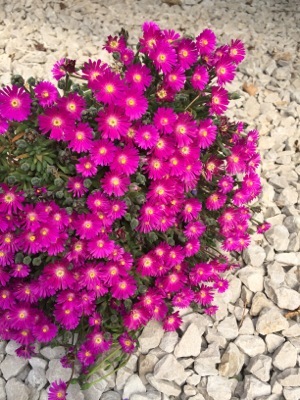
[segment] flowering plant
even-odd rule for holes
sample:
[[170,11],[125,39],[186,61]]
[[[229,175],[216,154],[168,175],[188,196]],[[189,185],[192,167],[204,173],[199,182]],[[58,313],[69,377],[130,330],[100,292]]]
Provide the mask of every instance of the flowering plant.
[[[229,259],[249,246],[251,217],[256,208],[249,205],[261,192],[260,180],[256,170],[260,162],[257,150],[258,133],[255,129],[245,134],[243,122],[231,122],[224,114],[232,97],[223,86],[234,78],[237,65],[244,59],[245,51],[241,41],[233,40],[230,44],[217,47],[215,34],[207,28],[194,39],[183,37],[173,30],[161,30],[153,21],[143,24],[143,35],[134,51],[128,47],[126,31],[115,37],[109,36],[104,48],[115,57],[113,67],[98,61],[89,60],[80,68],[76,68],[74,60],[64,58],[56,63],[51,71],[58,82],[58,90],[52,82],[29,79],[26,84],[20,76],[13,77],[12,85],[0,90],[0,177],[0,335],[4,340],[15,339],[20,345],[17,354],[29,358],[34,352],[34,342],[66,345],[67,352],[61,361],[64,366],[73,368],[78,361],[83,369],[78,381],[87,389],[85,382],[102,365],[97,362],[100,355],[110,350],[123,366],[124,354],[134,351],[137,334],[150,319],[161,321],[166,331],[176,330],[181,324],[179,309],[190,306],[211,315],[218,309],[213,303],[214,293],[226,291],[228,284],[223,273],[239,266]],[[66,398],[67,383],[56,382],[49,388],[49,399]],[[258,228],[261,233],[268,227],[264,224]]]

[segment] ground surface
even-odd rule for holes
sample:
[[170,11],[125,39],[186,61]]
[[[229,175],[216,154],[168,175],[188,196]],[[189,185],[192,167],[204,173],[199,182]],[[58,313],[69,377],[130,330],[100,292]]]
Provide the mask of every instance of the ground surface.
[[[2,83],[9,83],[11,73],[21,74],[26,78],[33,75],[40,78],[50,77],[50,71],[54,62],[64,56],[78,59],[79,64],[89,58],[106,58],[101,49],[107,35],[117,33],[122,26],[129,31],[131,43],[135,43],[141,32],[140,27],[144,20],[154,20],[164,28],[172,28],[187,34],[196,34],[207,27],[214,30],[223,44],[237,37],[244,41],[248,50],[246,61],[240,66],[237,79],[229,88],[240,91],[241,97],[229,110],[228,115],[261,130],[260,148],[262,159],[261,173],[264,185],[262,200],[263,210],[256,218],[261,221],[266,218],[274,227],[265,235],[256,235],[250,248],[243,255],[245,267],[229,278],[231,283],[229,291],[218,299],[219,311],[215,317],[201,317],[187,312],[181,334],[164,334],[158,324],[150,324],[141,337],[139,353],[131,358],[130,363],[107,381],[82,394],[74,386],[68,398],[74,400],[162,399],[219,400],[241,399],[300,400],[300,326],[297,317],[287,318],[283,315],[300,307],[299,281],[300,249],[300,151],[300,59],[300,1],[242,0],[182,0],[182,5],[171,6],[158,0],[92,1],[50,1],[28,0],[0,1],[0,77]],[[58,378],[68,378],[69,370],[61,370],[58,359],[62,349],[43,349],[43,358],[24,362],[15,356],[13,342],[1,342],[0,347],[0,400],[45,400],[48,382]],[[244,84],[248,85],[248,93],[242,90]]]

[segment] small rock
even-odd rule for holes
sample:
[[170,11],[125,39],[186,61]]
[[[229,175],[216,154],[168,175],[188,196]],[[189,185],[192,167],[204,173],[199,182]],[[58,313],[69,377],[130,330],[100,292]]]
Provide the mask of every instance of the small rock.
[[[110,391],[104,392],[101,397],[101,400],[121,400],[121,395],[119,393],[112,390]],[[131,397],[132,399],[134,395],[132,395]]]
[[279,347],[285,340],[282,336],[277,335],[273,334],[268,334],[265,339],[268,351],[268,352],[273,353],[275,349]]
[[20,347],[20,343],[17,342],[13,340],[10,340],[7,344],[5,348],[5,353],[13,356],[17,356],[16,352],[15,351]]
[[297,361],[297,351],[295,347],[288,341],[287,341],[278,348],[273,355],[273,365],[277,368],[282,371],[288,368],[291,368],[295,366]]
[[46,370],[48,363],[47,361],[41,358],[37,357],[32,357],[29,359],[29,363],[33,369],[40,368],[44,370]]
[[45,374],[45,370],[41,368],[35,368],[30,371],[26,380],[31,386],[35,388],[39,391],[47,384],[47,379]]
[[264,308],[260,314],[256,324],[256,331],[262,335],[266,335],[274,332],[278,332],[283,330],[287,328],[289,324],[286,318],[280,313],[278,309],[274,308],[269,309],[265,308]]
[[162,327],[161,323],[155,320],[151,320],[146,326],[143,330],[143,331],[138,340],[139,342],[139,346],[142,353],[145,354],[151,349],[158,347],[162,338],[164,334],[164,331]]
[[250,265],[251,266],[255,267],[259,267],[262,265],[266,258],[266,253],[264,249],[260,246],[255,244],[252,244],[243,252],[243,256],[245,263]]
[[140,355],[138,365],[139,363],[138,372],[139,370],[139,375],[141,379],[144,384],[147,384],[146,374],[151,373],[153,372],[154,368],[154,367],[157,363],[159,359],[153,354],[150,353],[145,356],[146,355]]
[[194,373],[193,373],[187,378],[186,382],[191,385],[196,386],[199,384],[201,378],[198,374]]
[[284,388],[283,391],[284,398],[287,400],[299,400],[300,398],[300,385],[297,389],[297,387],[293,388]]
[[255,96],[258,91],[258,89],[254,84],[245,82],[244,83],[242,87],[242,89],[246,92],[251,96]]
[[272,75],[275,79],[282,80],[290,80],[291,76],[291,71],[289,66],[285,66],[275,69],[275,70]]
[[128,379],[124,387],[123,394],[123,398],[130,398],[131,395],[135,393],[142,393],[146,392],[146,388],[137,374],[134,374]]
[[7,381],[11,378],[15,377],[25,369],[28,363],[28,360],[21,358],[17,356],[7,355],[0,365],[0,369],[2,372],[4,379]]
[[272,358],[268,356],[264,355],[258,355],[252,358],[251,358],[249,363],[247,367],[247,370],[252,374],[259,379],[264,382],[268,382],[270,379],[270,373],[272,365]]
[[163,380],[159,380],[155,378],[152,374],[147,374],[146,377],[151,386],[152,386],[160,392],[164,393],[168,396],[178,396],[181,392],[181,388],[176,383]]
[[169,381],[174,381],[180,378],[181,376],[184,372],[184,368],[177,360],[172,354],[168,354],[165,356],[155,365],[154,370],[153,376],[157,379],[161,379]]
[[217,327],[217,331],[224,336],[227,340],[231,340],[235,339],[238,335],[239,332],[236,320],[234,316],[233,315],[226,318],[219,323]]
[[270,300],[267,298],[265,294],[261,292],[257,292],[253,297],[250,311],[250,315],[252,316],[256,316],[260,313],[263,308],[268,308],[275,307],[274,303]]
[[277,199],[276,204],[279,206],[288,206],[292,205],[297,204],[298,200],[298,193],[297,189],[291,186],[289,186],[284,189],[281,192]]
[[300,368],[289,368],[287,369],[279,374],[278,374],[277,378],[279,383],[283,386],[286,387],[286,386],[293,387],[299,387],[300,377]]
[[247,115],[253,119],[259,116],[260,112],[260,108],[259,104],[255,98],[254,96],[250,97],[249,98],[246,102],[245,101],[244,108],[247,113]]
[[[75,384],[71,384],[68,388],[66,400],[85,400],[84,392],[81,389],[78,383]],[[121,399],[120,398],[120,397],[116,399],[117,400]],[[103,397],[100,398],[103,399]]]
[[60,379],[66,382],[70,379],[72,373],[72,369],[70,368],[64,368],[61,363],[59,359],[51,359],[49,363],[49,367],[46,373],[46,376],[49,382],[51,383],[55,381]]
[[279,307],[283,309],[292,310],[296,310],[300,305],[300,293],[297,291],[285,286],[282,286],[274,289],[275,295],[275,301],[278,306]]
[[207,392],[209,396],[211,396],[212,399],[217,400],[231,400],[232,398],[232,393],[233,393],[237,383],[238,382],[234,379],[229,379],[219,376],[209,376],[207,380]]
[[172,353],[173,352],[175,347],[178,342],[178,333],[175,331],[171,331],[173,332],[166,332],[163,337],[160,343],[159,347],[164,351],[168,353]]
[[242,395],[241,399],[255,399],[259,397],[260,396],[266,396],[271,394],[271,385],[264,383],[253,376],[251,375],[246,375],[244,381],[244,392]]
[[229,343],[229,344],[226,350],[222,356],[220,365],[219,366],[219,372],[222,376],[230,378],[239,374],[244,364],[245,358],[244,354],[242,353],[234,343]]
[[300,324],[297,323],[297,322],[290,320],[289,323],[289,327],[286,329],[282,331],[282,335],[286,337],[295,337],[300,336]]
[[182,357],[196,357],[200,354],[203,332],[204,334],[205,327],[200,327],[194,323],[191,323],[176,346],[174,352],[175,357],[179,358]]
[[130,400],[161,400],[162,396],[161,393],[160,393],[157,391],[151,390],[153,391],[148,391],[144,394],[133,394],[130,398]]
[[116,378],[116,388],[117,390],[121,390],[124,388],[125,384],[129,378],[133,373],[133,371],[125,366],[118,370]]
[[289,243],[289,232],[287,228],[283,225],[274,225],[276,226],[271,226],[271,227],[266,233],[265,231],[265,236],[267,240],[273,247],[275,251],[283,251],[287,250]]
[[29,400],[30,398],[30,389],[23,383],[15,378],[12,378],[7,381],[5,388],[6,390],[7,400]]
[[264,353],[264,352],[266,348],[265,344],[262,338],[258,336],[248,335],[240,335],[234,342],[244,353],[251,357]]
[[254,334],[254,328],[252,320],[249,316],[250,315],[246,315],[246,316],[242,322],[242,323],[239,329],[239,335],[248,334]]
[[196,359],[194,365],[194,369],[197,374],[201,376],[218,375],[218,371],[216,368],[216,364],[220,362],[220,354],[219,349],[216,343],[212,343],[214,344],[209,345],[207,349],[202,352],[201,353]]
[[288,266],[299,265],[300,263],[300,258],[298,253],[296,252],[283,252],[275,255],[275,261],[284,265],[284,266]]
[[248,266],[243,268],[238,272],[238,277],[247,288],[253,292],[261,292],[263,291],[264,283],[263,277],[264,273],[264,271],[258,268]]
[[[84,391],[84,400],[90,400],[101,399],[101,397],[103,393],[107,387],[107,382],[104,380],[102,380],[94,384],[89,388],[85,390]],[[91,377],[88,381],[88,382],[92,382],[95,381],[100,378],[100,376],[96,374],[95,374],[91,376]]]
[[220,347],[224,349],[227,345],[227,340],[219,333],[215,327],[211,328],[210,327],[207,329],[207,333],[205,338],[208,343],[215,343]]
[[6,383],[4,379],[0,377],[0,400],[6,400],[6,396],[5,385]]
[[53,348],[49,347],[43,347],[40,351],[40,352],[43,356],[49,360],[57,359],[61,359],[65,354],[65,348],[62,346],[57,346]]
[[190,324],[192,323],[196,324],[199,328],[201,330],[204,332],[207,327],[213,325],[213,322],[211,317],[207,315],[202,315],[198,313],[192,313],[182,316],[182,323],[180,327],[181,332],[185,332]]

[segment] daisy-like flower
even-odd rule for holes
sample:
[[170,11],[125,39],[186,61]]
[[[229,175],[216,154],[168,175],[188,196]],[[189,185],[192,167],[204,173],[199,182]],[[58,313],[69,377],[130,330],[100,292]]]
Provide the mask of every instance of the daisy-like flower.
[[218,47],[215,51],[213,55],[209,61],[215,66],[215,65],[218,61],[219,60],[224,57],[227,57],[229,52],[229,46],[227,45],[223,45],[219,47]]
[[128,65],[132,64],[134,58],[134,54],[133,50],[129,48],[125,48],[125,49],[121,51],[120,56],[120,61],[126,66],[130,66]]
[[228,93],[225,89],[220,87],[214,86],[211,90],[211,101],[209,105],[210,105],[210,113],[213,114],[219,114],[217,115],[223,114],[226,110],[229,104]]
[[61,59],[55,63],[51,71],[54,79],[59,80],[66,75],[66,71],[64,67],[65,63],[66,63],[67,59],[63,58]]
[[23,87],[18,87],[14,85],[11,87],[7,86],[0,90],[0,114],[2,118],[11,121],[16,121],[20,122],[26,120],[30,114],[31,100],[29,93],[27,93]]
[[145,255],[139,258],[138,262],[137,271],[139,273],[143,276],[155,276],[157,267],[158,266],[157,263],[156,259],[152,256],[148,254]]
[[114,73],[108,69],[106,69],[101,76],[100,74],[93,83],[93,87],[95,88],[95,97],[97,101],[107,104],[111,105],[116,104],[116,101],[120,99],[125,88],[123,83],[121,80],[119,75]]
[[170,102],[174,100],[176,94],[169,86],[165,85],[160,85],[157,90],[156,93],[156,98],[158,102]]
[[15,329],[25,329],[31,327],[32,323],[34,319],[34,313],[32,308],[31,308],[27,305],[22,305],[18,304],[11,308],[10,322],[9,322],[11,327]]
[[114,172],[107,172],[101,180],[101,184],[104,192],[108,194],[109,195],[122,196],[128,189],[129,183],[130,185],[130,180],[127,176],[122,174],[118,174]]
[[58,330],[57,326],[52,323],[45,318],[46,319],[39,320],[37,324],[34,325],[33,330],[33,334],[38,341],[42,343],[46,343],[51,341],[57,334]]
[[196,66],[193,72],[193,74],[190,80],[192,87],[197,90],[202,91],[203,91],[207,84],[209,80],[209,75],[207,69],[206,70],[205,66]]
[[42,81],[35,86],[34,91],[39,103],[42,107],[48,107],[52,105],[57,101],[59,94],[59,93],[56,87],[50,82],[46,81]]
[[226,195],[221,193],[222,192],[215,192],[208,197],[205,202],[205,205],[208,210],[217,210],[223,207],[224,204],[226,203],[227,197]]
[[206,226],[200,221],[192,221],[187,224],[184,230],[184,232],[185,236],[189,239],[196,238],[200,238],[198,237],[202,236],[206,229]]
[[140,307],[135,306],[134,305],[129,314],[125,315],[123,318],[123,322],[125,327],[129,330],[136,330],[142,326],[146,324],[149,318],[146,311]]
[[230,192],[233,188],[234,184],[234,180],[232,176],[225,176],[221,178],[218,183],[219,192],[226,194]]
[[136,348],[137,344],[136,340],[132,339],[127,332],[125,332],[119,336],[118,341],[121,347],[124,352],[130,354],[134,352]]
[[233,61],[236,64],[238,64],[242,62],[245,57],[245,49],[244,45],[241,41],[237,39],[238,40],[232,40],[229,49],[229,56]]
[[59,99],[58,103],[58,107],[63,110],[67,113],[69,117],[73,118],[75,120],[79,120],[81,116],[82,112],[86,106],[86,103],[83,97],[82,97],[76,93],[72,93],[67,96],[68,97],[63,97]]
[[181,147],[191,144],[197,133],[197,129],[196,122],[188,113],[181,113],[177,115],[177,119],[175,124],[174,127],[174,135],[177,143],[179,147]]
[[76,165],[76,171],[84,177],[91,177],[96,175],[98,170],[95,164],[91,159],[91,158],[87,156],[88,157],[82,157],[78,159],[78,163]]
[[128,88],[122,95],[120,99],[117,104],[125,110],[125,114],[129,117],[130,120],[135,120],[140,118],[146,113],[148,106],[148,102],[146,98],[143,93],[134,88],[132,89]]
[[257,226],[257,233],[263,233],[270,229],[271,228],[271,224],[267,222],[263,222],[263,223]]
[[211,288],[207,286],[203,285],[201,285],[200,288],[200,290],[194,293],[194,301],[202,305],[207,305],[212,303],[213,299],[213,292]]
[[143,37],[139,39],[141,46],[141,52],[143,52],[147,54],[153,49],[162,38],[163,36],[161,31],[158,25],[152,21],[148,21],[144,22],[142,27],[143,31]]
[[133,296],[136,291],[137,287],[136,282],[131,276],[126,276],[128,277],[122,278],[117,282],[117,283],[113,285],[111,289],[111,293],[112,297],[117,298],[115,299],[123,300]]
[[112,37],[110,34],[107,38],[105,45],[103,47],[107,52],[111,53],[116,52],[120,53],[121,52],[125,49],[126,45],[126,41],[124,37],[122,36],[116,36]]
[[177,311],[173,313],[168,315],[163,321],[163,329],[166,331],[176,331],[180,326],[182,322],[182,318],[179,316],[179,312]]
[[144,170],[147,172],[150,179],[159,179],[164,177],[168,172],[168,164],[160,159],[155,157],[152,157],[148,159],[148,164],[144,165]]
[[88,249],[91,255],[95,258],[103,258],[109,256],[112,252],[114,248],[114,243],[112,240],[111,241],[107,235],[102,234],[97,237],[91,240],[88,244]]
[[182,289],[183,288],[186,281],[187,280],[184,274],[179,273],[172,271],[168,274],[168,275],[162,278],[162,282],[164,290],[166,293],[176,292]]
[[162,160],[169,159],[169,157],[173,154],[175,150],[175,146],[174,142],[171,137],[159,136],[158,140],[153,149],[153,155],[158,158]]
[[184,221],[187,222],[192,221],[192,220],[197,218],[198,215],[202,209],[202,205],[200,201],[199,200],[195,198],[191,198],[186,200],[181,214]]
[[74,329],[78,326],[80,319],[79,310],[74,308],[75,307],[70,306],[70,304],[55,304],[54,316],[57,322],[59,322],[62,326],[68,330],[70,330]]
[[201,34],[196,37],[196,44],[198,51],[200,55],[207,55],[211,54],[214,50],[216,45],[216,37],[214,33],[210,30],[209,29],[205,29],[204,31],[200,33]]
[[172,179],[159,179],[161,180],[156,180],[150,184],[148,193],[147,194],[147,200],[151,200],[153,204],[167,204],[173,196],[174,194],[174,185]]
[[171,29],[165,29],[161,31],[164,38],[168,43],[172,45],[172,44],[180,38],[180,34],[177,32]]
[[102,76],[108,65],[102,62],[101,60],[93,61],[89,59],[88,62],[85,62],[81,71],[82,71],[82,78],[88,80],[88,87],[94,89],[95,89],[94,83],[95,83],[98,77]]
[[210,119],[204,119],[199,122],[198,135],[197,135],[199,147],[203,149],[205,149],[209,147],[215,141],[217,134],[217,126],[212,123],[214,122]]
[[89,209],[93,212],[106,210],[109,206],[109,201],[107,197],[102,193],[99,191],[95,191],[88,196],[87,201],[87,205]]
[[28,265],[19,263],[21,264],[15,264],[10,267],[11,269],[11,273],[10,271],[11,276],[18,278],[23,278],[28,276],[30,272],[30,269]]
[[22,241],[21,244],[23,251],[28,252],[26,253],[36,254],[40,251],[41,251],[43,247],[38,236],[35,232],[31,232],[25,231],[21,237]]
[[92,351],[98,355],[100,353],[108,351],[111,346],[112,342],[112,340],[111,339],[107,340],[104,333],[100,331],[95,330],[94,332],[90,333],[87,337],[87,342],[89,345]]
[[45,277],[50,279],[46,279],[48,284],[55,290],[62,290],[70,288],[75,282],[72,273],[68,268],[68,262],[63,260],[59,260],[45,266],[42,274],[39,278],[42,283]]
[[5,184],[0,184],[0,189],[2,189],[2,193],[0,193],[0,212],[2,213],[6,213],[10,215],[17,212],[23,209],[23,205],[22,203],[24,199],[23,193],[22,192],[17,190],[17,188],[10,188]]
[[232,174],[242,173],[245,172],[246,168],[246,156],[244,151],[244,147],[240,146],[241,145],[236,145],[231,148],[231,155],[229,155],[226,159],[226,169],[227,173]]
[[72,177],[74,178],[69,178],[67,184],[68,192],[71,192],[73,195],[73,197],[82,197],[88,190],[84,185],[84,179],[80,177]]
[[180,67],[173,70],[165,76],[164,83],[168,86],[175,92],[177,92],[181,90],[184,86],[186,79],[186,77],[183,68]]
[[93,143],[92,138],[93,140],[93,131],[91,127],[90,127],[88,123],[80,123],[75,127],[66,133],[66,140],[70,141],[69,145],[67,146],[77,153],[89,151],[92,147]]
[[152,59],[155,66],[158,71],[162,71],[165,74],[171,72],[171,71],[175,66],[177,62],[177,57],[175,49],[172,48],[168,42],[163,41],[159,41],[152,51],[150,53],[149,57]]
[[154,147],[158,140],[159,136],[157,129],[152,125],[141,125],[137,130],[136,134],[134,138],[135,143],[141,148],[144,149],[151,149]]
[[172,300],[172,303],[174,307],[182,308],[186,308],[190,306],[191,302],[192,302],[194,297],[194,293],[191,289],[187,288],[183,288],[179,293],[175,294]]
[[171,108],[159,107],[155,113],[153,120],[154,124],[158,130],[162,132],[162,133],[169,134],[173,132],[174,127],[177,117],[174,111]]
[[116,147],[110,140],[100,139],[102,140],[95,141],[93,142],[93,146],[91,150],[91,160],[97,165],[105,166],[110,164],[114,158],[114,154],[117,148]]
[[221,278],[217,278],[214,283],[213,286],[213,288],[217,290],[219,293],[223,293],[228,289],[229,285],[229,284],[228,280]]
[[126,70],[125,74],[125,78],[127,83],[138,90],[143,90],[147,88],[151,84],[152,78],[150,69],[147,66],[138,64],[134,64],[130,66]]
[[96,355],[95,352],[90,343],[86,342],[85,343],[81,345],[77,353],[77,357],[81,364],[85,367],[89,366],[95,363],[96,359]]
[[223,161],[214,156],[211,156],[207,161],[204,166],[204,174],[205,178],[207,181],[211,181],[213,177],[219,173],[223,166]]
[[161,209],[157,206],[150,203],[146,203],[141,207],[139,219],[139,224],[138,229],[143,232],[146,233],[151,232],[149,231],[154,230],[159,227],[161,217],[163,216]]
[[236,67],[235,66],[230,58],[226,56],[223,56],[217,63],[215,67],[218,81],[218,84],[221,85],[230,82],[234,79]]
[[198,55],[196,47],[194,43],[191,39],[181,39],[176,48],[179,63],[180,67],[184,69],[185,70],[189,69],[197,60]]
[[41,130],[42,134],[46,134],[50,131],[50,139],[57,140],[64,140],[68,131],[74,127],[73,121],[66,112],[57,107],[53,107],[46,109],[44,114],[38,116],[38,122],[40,131]]
[[90,239],[95,238],[100,231],[101,229],[101,224],[99,220],[95,215],[90,213],[91,214],[82,214],[77,217],[73,225],[75,229],[77,234],[79,235],[80,239]]
[[212,277],[213,275],[211,265],[208,263],[199,263],[194,266],[191,270],[189,274],[189,277],[190,281],[193,285],[197,285],[202,282],[209,281]]
[[122,218],[125,214],[127,209],[127,205],[125,201],[116,199],[111,201],[107,209],[108,209],[108,215],[113,221],[117,219]]
[[57,381],[52,382],[48,390],[48,400],[66,400],[67,392],[67,384],[61,380]]
[[113,140],[115,139],[119,139],[126,134],[130,126],[130,122],[127,116],[126,116],[121,108],[113,106],[109,106],[109,107],[103,110],[98,113],[98,117],[96,119],[98,123],[98,129],[102,134],[103,139],[109,139]]
[[133,174],[137,170],[139,163],[139,154],[136,148],[132,146],[128,145],[118,149],[114,154],[114,158],[111,164],[110,163],[111,170],[117,173],[122,174],[122,173],[129,176],[129,175]]

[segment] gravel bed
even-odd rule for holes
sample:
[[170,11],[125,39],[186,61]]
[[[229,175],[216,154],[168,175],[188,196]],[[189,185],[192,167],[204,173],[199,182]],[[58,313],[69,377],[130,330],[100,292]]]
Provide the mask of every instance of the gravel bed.
[[[239,91],[241,96],[228,111],[228,116],[245,122],[260,131],[261,173],[264,190],[261,200],[263,210],[254,217],[259,221],[267,220],[273,226],[265,235],[255,234],[251,245],[243,255],[244,267],[228,277],[230,284],[228,292],[217,297],[218,313],[212,317],[195,314],[189,309],[183,311],[184,323],[180,332],[165,333],[157,322],[150,322],[139,339],[139,350],[122,369],[83,393],[73,384],[70,388],[69,400],[141,400],[145,399],[160,400],[177,399],[188,400],[268,400],[300,400],[300,323],[296,311],[300,306],[300,171],[300,5],[299,0],[181,0],[120,0],[56,0],[0,0],[0,78],[2,83],[10,83],[11,73],[50,79],[50,71],[54,62],[64,56],[77,59],[79,64],[90,58],[107,60],[108,56],[100,49],[107,35],[117,33],[122,26],[130,32],[130,42],[135,44],[141,32],[140,27],[144,20],[154,20],[163,28],[172,28],[187,34],[196,34],[207,27],[213,29],[223,43],[235,38],[243,39],[248,49],[246,60],[240,65],[236,80],[227,88]],[[64,348],[42,348],[40,357],[24,360],[15,356],[16,342],[0,342],[0,400],[46,400],[48,383],[59,378],[68,379],[71,370],[61,368],[59,360]]]

